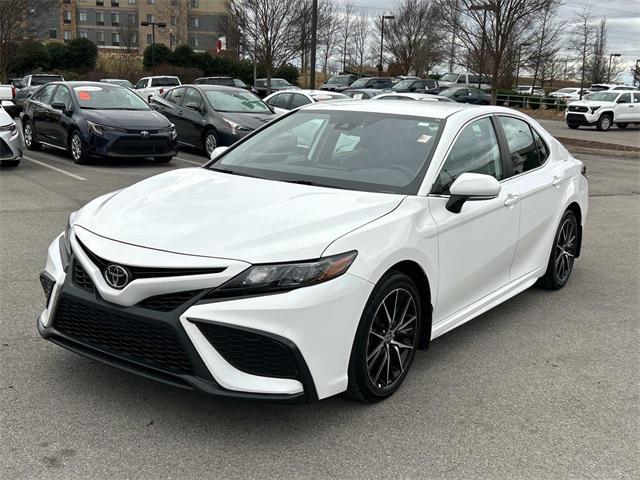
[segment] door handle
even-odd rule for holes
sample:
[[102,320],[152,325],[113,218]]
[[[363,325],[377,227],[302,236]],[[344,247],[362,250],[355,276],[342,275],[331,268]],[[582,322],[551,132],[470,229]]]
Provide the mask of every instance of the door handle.
[[508,194],[506,200],[505,198],[504,205],[508,207],[509,207],[516,204],[519,200],[521,195],[517,194]]
[[563,177],[559,176],[554,176],[553,179],[552,184],[555,188],[559,188],[561,183],[563,179]]

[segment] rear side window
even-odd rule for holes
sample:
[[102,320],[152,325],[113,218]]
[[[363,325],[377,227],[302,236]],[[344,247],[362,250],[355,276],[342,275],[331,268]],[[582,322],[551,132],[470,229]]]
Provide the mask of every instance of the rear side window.
[[178,79],[174,77],[160,77],[156,78],[152,78],[152,85],[153,87],[176,86],[180,85],[180,83]]
[[477,173],[490,175],[501,181],[503,177],[502,161],[497,137],[492,122],[488,117],[478,120],[464,128],[456,140],[445,162],[432,190],[433,193],[446,194],[457,177],[463,173]]
[[297,108],[308,104],[312,102],[305,96],[301,94],[294,94],[292,100],[291,105],[291,109]]
[[288,109],[289,107],[289,101],[291,96],[292,95],[287,93],[285,94],[280,94],[276,96],[275,103],[271,101],[271,105],[275,106],[276,107],[284,109]]
[[640,103],[640,93],[634,93],[633,95],[634,99],[634,103]]
[[539,145],[534,138],[532,131],[528,124],[522,120],[511,117],[500,116],[499,121],[505,134],[510,153],[510,158],[513,170],[513,175],[517,175],[539,167],[544,163],[544,157],[540,153],[548,153],[539,151]]
[[176,88],[171,90],[166,94],[165,99],[177,105],[181,105],[182,103],[185,91],[185,88]]

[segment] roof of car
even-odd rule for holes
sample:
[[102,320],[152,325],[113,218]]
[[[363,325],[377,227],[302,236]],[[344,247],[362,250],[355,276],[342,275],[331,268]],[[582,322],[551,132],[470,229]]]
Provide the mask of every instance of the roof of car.
[[241,88],[223,85],[199,84],[187,84],[179,86],[182,87],[188,86],[204,90],[215,91],[217,90],[222,91],[239,91],[247,94],[247,90]]
[[331,110],[350,111],[407,115],[419,116],[442,119],[448,117],[453,114],[471,108],[478,109],[483,107],[470,107],[464,104],[444,102],[408,102],[405,100],[390,100],[382,102],[377,102],[369,100],[338,100],[327,103],[322,102],[312,104],[304,107],[304,110]]

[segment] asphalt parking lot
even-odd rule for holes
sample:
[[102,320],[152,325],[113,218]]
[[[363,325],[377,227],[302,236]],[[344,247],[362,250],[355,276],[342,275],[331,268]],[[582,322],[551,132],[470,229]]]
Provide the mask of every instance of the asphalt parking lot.
[[147,478],[263,478],[596,479],[638,478],[640,433],[640,325],[640,159],[579,155],[590,171],[590,211],[582,252],[569,285],[557,293],[531,289],[433,342],[429,351],[419,354],[408,378],[396,395],[384,403],[365,406],[338,396],[315,404],[289,406],[221,400],[162,385],[85,359],[40,339],[35,324],[44,302],[38,279],[49,242],[63,229],[69,213],[95,197],[169,169],[195,167],[206,159],[192,152],[183,152],[167,166],[141,161],[77,166],[61,152],[28,152],[20,167],[0,171],[0,478],[94,479]]

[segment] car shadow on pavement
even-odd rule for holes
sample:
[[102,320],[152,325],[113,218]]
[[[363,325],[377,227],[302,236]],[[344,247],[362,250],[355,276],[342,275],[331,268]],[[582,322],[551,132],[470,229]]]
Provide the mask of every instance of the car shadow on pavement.
[[[174,161],[167,163],[162,163],[154,161],[153,158],[115,158],[93,157],[88,160],[86,164],[80,166],[87,167],[126,168],[155,167],[161,167],[169,165]],[[69,165],[75,165],[69,153],[58,149],[43,146],[41,153],[48,155],[69,163]]]

